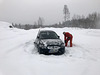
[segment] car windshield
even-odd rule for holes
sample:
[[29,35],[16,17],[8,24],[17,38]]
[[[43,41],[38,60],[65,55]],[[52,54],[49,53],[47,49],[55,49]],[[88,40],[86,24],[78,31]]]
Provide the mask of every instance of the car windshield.
[[54,32],[52,31],[43,31],[41,32],[40,33],[40,39],[58,39],[58,35]]

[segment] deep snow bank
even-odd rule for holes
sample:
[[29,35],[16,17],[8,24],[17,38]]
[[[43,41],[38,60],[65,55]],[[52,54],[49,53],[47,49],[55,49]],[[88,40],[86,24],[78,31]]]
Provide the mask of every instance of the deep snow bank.
[[13,25],[7,22],[0,21],[0,28],[10,28],[8,27]]

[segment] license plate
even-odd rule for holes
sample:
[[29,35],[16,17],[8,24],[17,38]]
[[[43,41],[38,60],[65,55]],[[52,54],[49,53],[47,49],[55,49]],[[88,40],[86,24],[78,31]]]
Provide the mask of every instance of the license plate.
[[58,49],[53,49],[49,50],[49,53],[53,53],[58,52]]

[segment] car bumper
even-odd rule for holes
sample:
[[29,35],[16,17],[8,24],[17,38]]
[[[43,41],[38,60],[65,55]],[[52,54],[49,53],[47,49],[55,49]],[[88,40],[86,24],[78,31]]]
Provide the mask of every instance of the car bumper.
[[65,51],[65,47],[61,47],[63,48],[55,49],[49,49],[45,48],[44,50],[44,48],[40,48],[40,49],[43,53],[44,54],[57,54],[55,53],[59,54],[63,54]]

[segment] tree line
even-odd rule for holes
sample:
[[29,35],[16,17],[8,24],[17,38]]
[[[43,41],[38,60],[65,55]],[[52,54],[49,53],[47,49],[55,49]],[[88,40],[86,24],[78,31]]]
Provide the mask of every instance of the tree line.
[[65,27],[73,27],[86,28],[93,28],[93,29],[97,28],[98,25],[100,20],[100,14],[99,14],[95,12],[91,14],[89,14],[86,18],[83,14],[82,16],[78,15],[74,15],[72,18],[72,20],[68,20],[62,23],[62,26]]
[[12,25],[13,27],[23,29],[27,30],[31,29],[35,29],[38,28],[43,27],[44,21],[45,20],[41,17],[39,17],[39,18],[36,23],[36,20],[33,25],[31,24],[18,24],[14,23],[16,24],[12,23]]
[[80,15],[82,16],[78,15],[74,15],[71,20],[69,20],[70,16],[70,13],[68,8],[67,5],[64,5],[63,13],[64,15],[64,20],[65,21],[61,22],[51,25],[43,25],[44,23],[44,19],[41,17],[40,16],[37,22],[33,22],[35,23],[33,25],[27,24],[21,25],[23,24],[16,24],[12,23],[13,27],[20,28],[20,29],[24,29],[28,30],[29,29],[33,29],[43,27],[41,28],[46,27],[53,27],[57,28],[60,27],[58,28],[67,27],[72,27],[87,28],[92,28],[93,29],[98,28],[99,25],[100,27],[100,14],[96,12],[89,14],[87,15],[89,16]]

